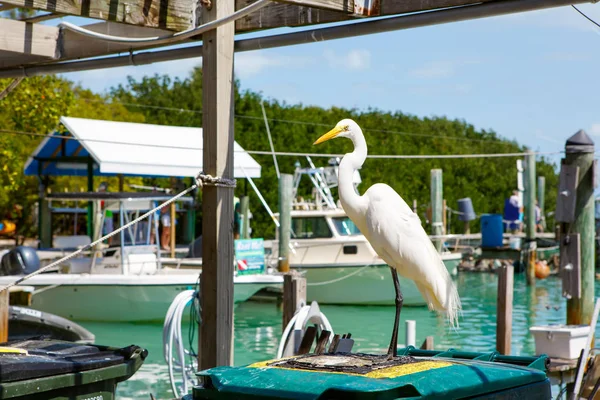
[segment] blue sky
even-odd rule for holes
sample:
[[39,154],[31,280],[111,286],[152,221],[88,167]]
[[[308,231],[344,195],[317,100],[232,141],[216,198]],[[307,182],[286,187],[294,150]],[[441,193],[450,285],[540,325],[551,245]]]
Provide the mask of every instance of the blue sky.
[[[600,87],[598,76],[600,61],[600,31],[570,7],[554,9],[324,42],[236,54],[236,73],[243,87],[263,93],[266,97],[309,105],[369,108],[400,111],[419,116],[442,116],[463,119],[479,128],[492,129],[504,137],[517,140],[535,150],[546,152],[562,150],[566,139],[579,129],[585,129],[596,141],[600,136],[600,111],[596,103]],[[144,75],[157,73],[185,77],[193,66],[202,63],[200,58],[147,65],[67,74],[65,76],[99,92],[125,81],[128,74],[140,79]],[[590,5],[578,6],[589,16],[600,22],[600,6]]]

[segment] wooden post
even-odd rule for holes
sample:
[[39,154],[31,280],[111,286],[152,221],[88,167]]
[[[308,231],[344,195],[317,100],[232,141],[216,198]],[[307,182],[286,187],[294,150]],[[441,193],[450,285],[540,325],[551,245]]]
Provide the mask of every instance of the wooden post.
[[123,174],[118,174],[118,188],[119,192],[123,192],[124,190],[124,178]]
[[425,340],[423,342],[420,348],[420,349],[429,350],[434,350],[434,337],[432,336],[427,336]]
[[497,322],[496,331],[497,351],[502,354],[509,355],[511,351],[512,325],[513,290],[514,267],[511,265],[503,265],[498,271],[497,312]]
[[545,211],[545,176],[538,176],[537,187],[538,193],[537,195],[538,205],[540,209],[541,223],[545,232],[546,228]]
[[579,168],[576,190],[574,221],[568,229],[568,224],[563,224],[563,229],[561,233],[561,239],[566,236],[567,232],[580,234],[580,266],[581,288],[581,298],[574,297],[567,300],[567,324],[579,325],[580,324],[589,325],[591,321],[594,307],[595,259],[595,233],[594,200],[594,143],[585,131],[581,130],[566,141],[566,154],[563,164]]
[[279,254],[279,272],[289,272],[289,251],[291,228],[291,214],[293,190],[293,176],[289,174],[281,174],[279,181]]
[[[200,287],[202,310],[202,322],[199,328],[199,347],[200,351],[199,368],[203,370],[218,366],[229,365],[231,361],[233,325],[233,281],[234,265],[233,220],[234,216],[233,203],[233,189],[228,187],[204,185],[202,201],[203,262]],[[233,146],[234,142],[233,101],[234,23],[227,23],[203,34],[202,60],[203,76],[202,98],[203,114],[203,168],[205,173],[216,177],[233,178]],[[201,14],[203,23],[226,17],[235,11],[234,0],[219,0],[206,7],[204,2]]]
[[9,288],[0,292],[0,343],[4,343],[8,341],[8,336],[9,314]]
[[443,228],[442,232],[444,235],[447,234],[447,210],[446,199],[443,199],[442,214],[443,224]]
[[[94,229],[94,219],[93,202],[88,200],[87,211],[87,235],[94,241],[93,235]],[[93,159],[90,157],[88,157],[87,168],[87,192],[94,192],[93,183]]]
[[175,258],[175,246],[176,224],[175,226],[176,218],[176,207],[175,202],[174,202],[170,204],[170,222],[171,220],[170,229],[170,254],[171,258]]
[[298,310],[306,304],[306,278],[300,276],[292,273],[284,274],[283,299],[282,332],[286,328],[290,321]]
[[242,230],[241,239],[250,239],[249,218],[249,198],[247,195],[240,198],[240,203],[242,218]]
[[[442,169],[431,169],[431,196],[432,218],[432,235],[442,235],[443,227],[443,196],[442,173]],[[439,239],[435,239],[433,242],[439,253],[441,251],[443,240]]]
[[536,276],[535,278],[536,250],[536,225],[535,221],[536,175],[536,169],[535,156],[529,149],[525,157],[525,188],[524,199],[525,211],[526,233],[526,250],[524,253],[526,265],[526,278],[528,285],[535,285]]

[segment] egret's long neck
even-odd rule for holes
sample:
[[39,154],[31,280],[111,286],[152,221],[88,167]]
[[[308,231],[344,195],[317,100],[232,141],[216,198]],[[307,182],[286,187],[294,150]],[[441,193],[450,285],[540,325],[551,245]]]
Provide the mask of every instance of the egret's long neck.
[[344,156],[339,166],[339,181],[338,190],[340,199],[343,207],[349,217],[360,215],[362,210],[366,209],[367,205],[367,199],[357,193],[354,186],[353,179],[355,171],[361,167],[366,159],[367,155],[367,148],[365,139],[360,131],[351,138],[354,145],[354,151]]

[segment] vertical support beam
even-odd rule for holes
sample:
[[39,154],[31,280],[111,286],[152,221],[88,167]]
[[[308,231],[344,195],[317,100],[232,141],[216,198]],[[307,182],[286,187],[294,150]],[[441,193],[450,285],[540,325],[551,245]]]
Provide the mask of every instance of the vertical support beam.
[[[232,359],[233,311],[233,279],[234,265],[233,220],[234,216],[233,203],[233,188],[205,185],[203,189],[203,264],[200,287],[202,312],[199,340],[200,355],[199,368],[203,370],[217,366],[229,365]],[[233,109],[234,23],[228,23],[203,34],[202,64],[203,72],[203,150],[204,172],[213,176],[232,179],[233,175],[233,150],[234,138]],[[212,2],[211,8],[204,7],[201,12],[203,24],[226,17],[235,11],[234,0],[221,0]]]
[[537,182],[537,192],[538,190],[537,198],[539,209],[540,207],[541,224],[545,232],[546,228],[547,229],[545,217],[545,176],[539,176]]
[[283,332],[297,311],[306,305],[306,278],[300,276],[292,273],[284,274],[283,299],[282,330]]
[[40,209],[40,235],[39,239],[41,248],[52,248],[52,216],[51,211],[48,200],[44,197],[40,199],[39,211]]
[[[442,169],[431,169],[431,196],[432,218],[432,235],[442,235],[443,227],[443,194],[442,173]],[[441,252],[443,240],[439,239],[435,239],[433,242],[438,252]]]
[[576,188],[575,219],[570,228],[564,224],[561,234],[561,239],[568,233],[580,233],[580,248],[581,254],[580,263],[581,289],[581,298],[572,298],[567,300],[567,324],[582,324],[589,325],[592,319],[594,304],[595,258],[595,230],[594,207],[594,155],[595,149],[594,142],[582,129],[566,141],[566,154],[563,164],[579,167],[578,181]]
[[511,265],[503,265],[498,271],[497,312],[497,322],[496,331],[497,351],[502,354],[507,355],[511,354],[512,322],[513,292],[514,267]]
[[446,199],[443,199],[442,211],[443,227],[442,233],[445,235],[446,235],[448,231],[447,226],[447,208]]
[[123,174],[119,174],[118,177],[118,188],[119,192],[123,192],[124,190],[124,178]]
[[279,220],[280,224],[279,229],[279,272],[289,272],[289,252],[291,229],[291,214],[293,190],[293,176],[289,174],[281,174],[279,181]]
[[527,285],[535,285],[535,280],[536,248],[536,234],[535,211],[536,189],[536,165],[535,156],[530,149],[525,156],[525,194],[524,198],[526,230],[526,243],[527,243],[525,255]]
[[171,258],[175,258],[175,244],[176,226],[175,221],[176,223],[176,206],[175,202],[174,202],[170,204],[170,218],[171,222],[170,231],[170,254]]
[[242,218],[242,226],[241,239],[250,239],[250,231],[249,214],[250,216],[249,207],[249,196],[245,195],[240,198],[240,203]]
[[9,319],[9,288],[0,292],[0,343],[4,343],[8,341]]
[[[87,235],[91,238],[93,238],[93,221],[94,217],[93,208],[93,203],[90,201],[88,201],[87,210]],[[87,192],[94,192],[93,183],[93,159],[90,157],[88,157],[87,168]]]

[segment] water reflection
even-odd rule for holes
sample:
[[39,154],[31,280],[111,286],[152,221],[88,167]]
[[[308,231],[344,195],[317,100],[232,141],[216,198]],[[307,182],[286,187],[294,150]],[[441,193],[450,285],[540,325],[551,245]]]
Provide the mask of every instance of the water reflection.
[[[470,351],[486,352],[495,350],[497,285],[497,275],[486,273],[461,273],[456,280],[463,305],[463,315],[458,329],[452,330],[442,318],[422,307],[405,307],[402,313],[402,320],[411,319],[417,321],[417,346],[429,335],[434,335],[436,349],[458,348]],[[134,343],[147,348],[150,356],[140,371],[131,379],[118,386],[119,399],[133,399],[148,398],[148,393],[153,393],[156,398],[171,398],[167,369],[162,356],[162,325],[116,324],[87,324],[83,325],[96,334],[97,343],[124,346]],[[529,326],[565,322],[566,303],[561,296],[561,282],[555,276],[537,282],[535,288],[527,288],[523,274],[515,275],[513,318],[512,355],[531,355],[535,351],[533,338],[528,330]],[[242,365],[275,357],[281,333],[281,314],[274,304],[249,302],[237,306],[235,310],[235,365]],[[356,306],[333,306],[323,305],[321,307],[337,333],[351,333],[355,343],[354,351],[384,353],[388,348],[394,313],[393,307],[381,306],[360,307]],[[404,344],[404,322],[402,322],[399,342]]]

